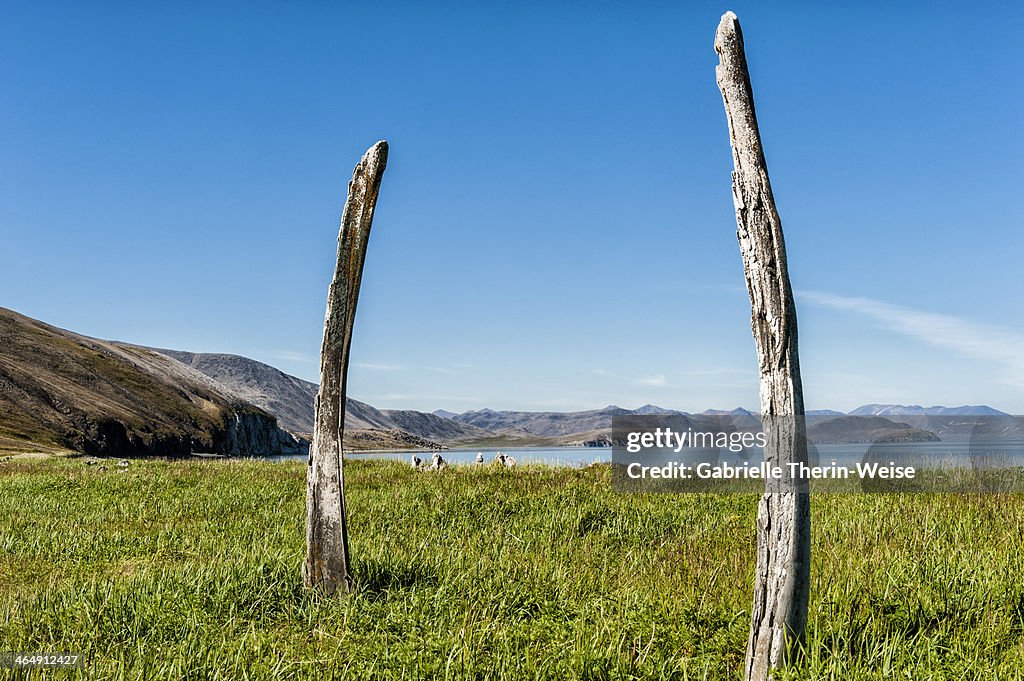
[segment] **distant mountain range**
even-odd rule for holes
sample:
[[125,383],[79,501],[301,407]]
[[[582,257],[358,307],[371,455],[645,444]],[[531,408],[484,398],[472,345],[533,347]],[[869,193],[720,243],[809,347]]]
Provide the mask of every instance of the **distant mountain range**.
[[861,416],[1009,416],[1006,413],[984,405],[975,406],[967,405],[953,408],[941,406],[923,407],[916,405],[867,404],[850,411],[848,415]]
[[[144,347],[83,337],[0,307],[0,449],[72,449],[88,452],[186,453],[193,451],[268,453],[303,450],[312,434],[316,385],[249,358],[227,354],[199,353]],[[711,427],[723,422],[740,429],[758,428],[759,414],[741,408],[690,413],[649,404],[630,410],[612,404],[600,409],[571,412],[540,412],[481,409],[457,413],[440,409],[430,413],[413,410],[383,410],[349,398],[345,418],[345,447],[358,449],[408,447],[605,445],[610,443],[613,417],[656,415],[678,417],[695,426]],[[907,441],[984,436],[1024,436],[1023,422],[989,406],[923,407],[916,405],[866,404],[848,413],[825,409],[807,411],[809,439],[816,442]]]
[[[930,407],[873,404],[859,407],[848,414],[834,410],[810,410],[806,411],[809,439],[818,442],[928,441],[944,436],[964,437],[978,434],[978,428],[1003,436],[1019,434],[1024,438],[1024,426],[1021,421],[988,406]],[[459,423],[470,424],[508,438],[536,437],[549,439],[554,443],[562,443],[595,440],[609,434],[613,417],[629,415],[687,416],[705,425],[712,424],[709,418],[724,416],[732,427],[753,428],[759,424],[759,414],[742,408],[729,410],[709,409],[695,414],[648,404],[636,409],[626,409],[612,404],[602,409],[576,412],[543,412],[475,410],[460,414],[439,410],[435,414]]]

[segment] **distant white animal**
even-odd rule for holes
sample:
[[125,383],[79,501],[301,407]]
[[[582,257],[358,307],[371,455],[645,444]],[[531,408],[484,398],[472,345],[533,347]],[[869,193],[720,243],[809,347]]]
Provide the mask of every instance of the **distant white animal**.
[[506,468],[511,468],[517,465],[517,460],[513,457],[505,454],[503,462]]
[[475,463],[478,464],[483,464],[484,462],[484,456],[482,452],[478,452],[475,459]]
[[411,456],[411,465],[415,468],[420,468],[422,461],[418,455],[414,453]]
[[506,455],[500,451],[495,455],[494,463],[504,466],[505,462]]
[[439,453],[435,452],[432,458],[432,470],[439,471],[447,467],[447,463]]
[[127,460],[122,460],[118,462],[117,466],[120,468],[127,468],[130,464],[131,463]]

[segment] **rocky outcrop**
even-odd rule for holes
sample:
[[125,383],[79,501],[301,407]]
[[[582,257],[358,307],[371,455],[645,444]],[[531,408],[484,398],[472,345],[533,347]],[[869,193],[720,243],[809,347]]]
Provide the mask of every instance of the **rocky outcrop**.
[[349,450],[380,450],[403,449],[430,450],[447,450],[448,446],[396,429],[391,429],[369,428],[370,429],[360,429],[346,430],[344,434],[344,449]]
[[615,445],[610,433],[603,433],[591,438],[571,441],[567,442],[565,446],[574,447],[611,447]]

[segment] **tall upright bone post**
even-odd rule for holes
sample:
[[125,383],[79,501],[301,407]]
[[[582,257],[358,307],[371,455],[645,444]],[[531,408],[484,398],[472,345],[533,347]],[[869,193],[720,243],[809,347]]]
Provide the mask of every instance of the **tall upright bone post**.
[[304,586],[330,594],[351,589],[349,541],[344,493],[342,446],[346,400],[346,386],[350,347],[361,278],[375,206],[388,155],[388,144],[380,140],[369,149],[355,168],[349,186],[340,226],[336,269],[329,289],[321,354],[320,384],[315,407],[315,424],[307,471],[306,524],[306,556],[303,567]]
[[[721,18],[714,45],[720,60],[715,72],[727,115],[733,159],[732,188],[741,253],[752,310],[752,329],[759,361],[762,423],[768,440],[763,452],[767,462],[788,472],[790,463],[807,463],[806,429],[797,344],[797,318],[788,271],[782,225],[776,209],[758,127],[741,29],[736,15],[729,11]],[[757,681],[769,678],[772,669],[785,665],[803,637],[808,608],[810,568],[810,509],[806,481],[792,479],[768,486],[759,504],[757,523],[757,555],[751,628],[746,652],[744,678]]]

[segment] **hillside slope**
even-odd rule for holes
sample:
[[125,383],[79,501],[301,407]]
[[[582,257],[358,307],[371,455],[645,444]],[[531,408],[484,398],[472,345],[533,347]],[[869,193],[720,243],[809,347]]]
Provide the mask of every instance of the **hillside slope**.
[[317,389],[315,384],[289,375],[269,365],[237,355],[214,353],[197,353],[157,348],[147,348],[168,356],[211,378],[240,398],[263,409],[276,416],[280,425],[287,430],[297,433],[313,433],[313,406]]
[[817,443],[856,442],[934,442],[940,440],[934,433],[900,422],[895,422],[881,416],[844,416],[811,425],[807,429],[807,436],[809,441]]
[[274,416],[224,391],[214,380],[168,357],[149,350],[86,337],[41,322],[0,307],[0,448],[8,450],[71,450],[89,454],[144,455],[181,455],[196,451],[229,454],[272,454],[301,451],[301,442],[277,426]]
[[[271,366],[246,357],[228,354],[197,353],[151,348],[181,362],[212,378],[235,394],[275,415],[283,427],[295,433],[311,434],[314,427],[314,404],[317,391],[317,384],[286,374]],[[357,431],[370,430],[374,432],[361,434],[358,440],[372,439],[379,443],[389,440],[382,435],[382,430],[399,437],[401,432],[420,438],[445,442],[492,435],[486,431],[431,414],[410,410],[379,410],[363,402],[348,397],[345,420],[346,438]]]
[[613,416],[622,416],[634,414],[634,412],[611,405],[603,409],[575,412],[539,412],[479,410],[466,412],[456,416],[453,420],[460,423],[507,435],[518,436],[564,437],[611,428]]
[[493,432],[471,425],[457,422],[434,414],[411,410],[382,410],[382,413],[394,427],[418,436],[448,442],[456,442],[465,440],[486,438],[495,436]]

